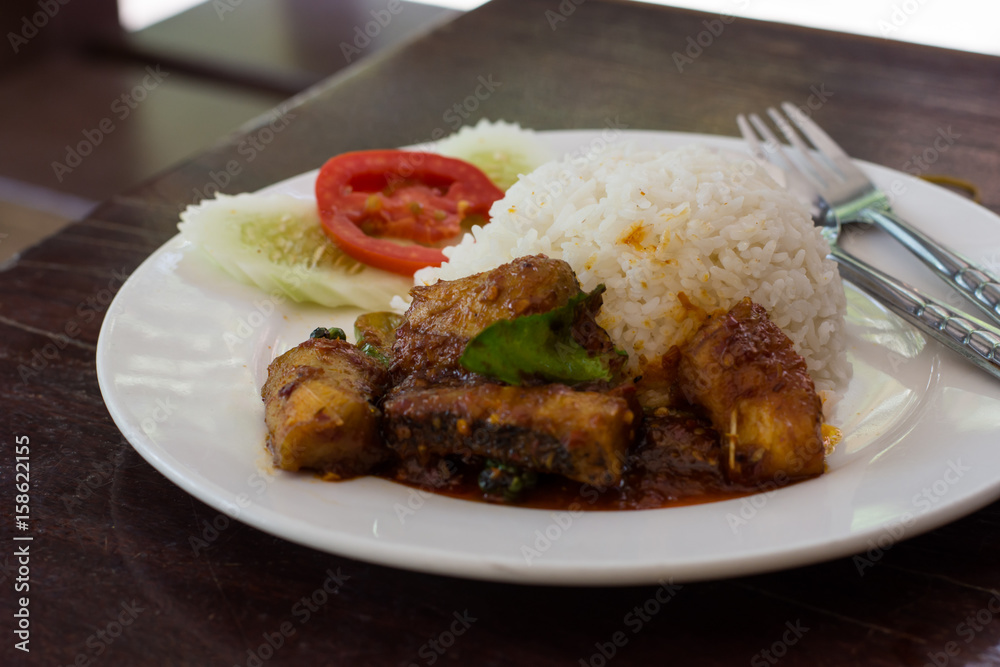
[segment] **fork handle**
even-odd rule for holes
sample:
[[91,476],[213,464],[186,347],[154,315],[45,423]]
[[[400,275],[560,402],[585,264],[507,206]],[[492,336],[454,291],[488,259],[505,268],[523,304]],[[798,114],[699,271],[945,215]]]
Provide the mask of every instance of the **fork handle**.
[[840,266],[842,277],[854,283],[879,300],[910,323],[1000,380],[1000,329],[987,323],[950,308],[902,282],[895,279],[857,258],[834,246],[829,254]]
[[878,225],[906,247],[960,294],[978,307],[994,323],[1000,324],[1000,279],[974,264],[958,253],[935,241],[890,211],[867,207],[858,213],[858,219]]

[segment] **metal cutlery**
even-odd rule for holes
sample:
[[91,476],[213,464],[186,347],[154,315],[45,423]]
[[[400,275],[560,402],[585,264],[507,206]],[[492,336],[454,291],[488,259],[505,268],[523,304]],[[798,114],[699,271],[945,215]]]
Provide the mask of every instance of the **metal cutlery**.
[[[769,114],[788,139],[790,145],[783,146],[767,125],[755,114],[738,116],[737,122],[755,160],[800,199],[811,204],[813,221],[820,227],[831,248],[830,257],[839,263],[842,276],[878,299],[915,326],[995,377],[1000,378],[1000,328],[941,303],[846,252],[838,243],[844,218],[858,219],[858,213],[867,209],[865,201],[878,202],[883,195],[864,177],[869,186],[864,196],[847,197],[844,186],[835,184],[830,190],[801,169],[798,163],[817,164],[817,159],[784,118],[773,109],[769,109]],[[830,141],[840,154],[835,160],[849,163],[849,158]],[[881,214],[890,220],[898,220],[888,212],[887,203]],[[918,243],[933,242],[920,233]],[[838,209],[827,197],[834,197],[841,203]],[[785,148],[797,156],[799,163],[790,158]],[[976,269],[968,268],[961,271],[963,276]],[[791,115],[799,110],[789,111],[787,102],[783,107]],[[817,145],[816,132],[810,138]],[[913,227],[898,227],[905,232]],[[1000,304],[1000,288],[996,292]],[[981,301],[975,302],[985,309]]]
[[[916,256],[938,276],[979,309],[990,322],[1000,325],[1000,279],[962,255],[928,236],[901,218],[892,210],[889,197],[872,183],[828,134],[792,104],[783,102],[784,117],[772,107],[767,113],[791,144],[804,159],[806,170],[803,175],[810,180],[829,205],[830,211],[842,224],[857,223],[873,223],[886,231]],[[803,137],[812,144],[813,150],[803,141]]]

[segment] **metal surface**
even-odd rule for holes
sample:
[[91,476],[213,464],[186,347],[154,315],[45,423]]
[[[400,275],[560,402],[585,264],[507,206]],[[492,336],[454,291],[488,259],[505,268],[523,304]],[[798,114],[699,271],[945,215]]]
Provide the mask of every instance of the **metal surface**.
[[[835,144],[816,146],[828,151],[827,156],[845,173],[858,173],[830,189],[826,188],[805,172],[788,154],[772,131],[758,115],[750,113],[749,118],[741,114],[736,118],[741,132],[750,147],[754,159],[772,173],[774,167],[779,167],[784,174],[774,174],[795,196],[810,204],[812,216],[830,245],[830,257],[839,263],[842,276],[875,297],[912,324],[983,370],[1000,379],[1000,329],[960,311],[955,310],[879,270],[845,251],[839,244],[842,215],[852,215],[852,203],[880,192]],[[772,107],[769,114],[785,135],[801,161],[814,165],[818,164],[806,145],[782,117]],[[836,198],[843,203],[839,208],[829,202],[828,197]],[[788,110],[789,105],[782,105],[790,116],[797,112]],[[867,184],[867,188],[860,188],[859,178]]]

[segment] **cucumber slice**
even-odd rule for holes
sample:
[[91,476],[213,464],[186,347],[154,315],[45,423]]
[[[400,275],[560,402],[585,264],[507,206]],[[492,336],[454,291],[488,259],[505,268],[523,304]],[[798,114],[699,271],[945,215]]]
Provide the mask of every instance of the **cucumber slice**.
[[533,130],[521,128],[518,123],[492,122],[482,118],[475,126],[462,128],[456,133],[441,140],[436,147],[439,154],[464,160],[473,164],[485,173],[499,188],[506,190],[517,180],[519,175],[528,173],[556,157],[537,138]]
[[412,280],[361,263],[346,255],[327,238],[321,227],[315,201],[282,194],[241,194],[233,196],[220,194],[213,200],[206,200],[183,211],[178,227],[182,235],[209,256],[218,266],[237,279],[271,293],[280,294],[298,302],[314,302],[328,307],[353,306],[386,311],[394,295],[406,294],[412,285]]

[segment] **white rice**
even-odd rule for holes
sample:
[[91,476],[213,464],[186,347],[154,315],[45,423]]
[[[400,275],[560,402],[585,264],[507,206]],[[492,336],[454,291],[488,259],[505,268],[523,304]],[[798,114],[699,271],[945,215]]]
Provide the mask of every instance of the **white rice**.
[[708,313],[729,308],[746,296],[764,307],[805,359],[818,390],[833,399],[845,389],[852,370],[847,360],[844,323],[845,297],[836,265],[826,257],[829,248],[804,208],[751,161],[694,146],[667,152],[644,151],[623,143],[596,154],[548,163],[522,178],[491,208],[491,224],[473,229],[459,245],[444,250],[450,260],[440,267],[420,270],[414,278],[418,285],[453,279],[492,269],[519,256],[540,253],[569,262],[586,291],[602,283],[608,287],[599,319],[617,345],[629,353],[630,369],[637,372],[692,335],[701,322],[679,301],[678,292]]

